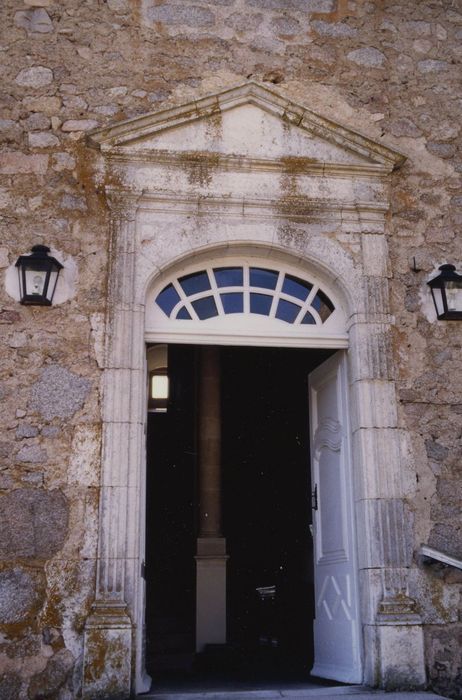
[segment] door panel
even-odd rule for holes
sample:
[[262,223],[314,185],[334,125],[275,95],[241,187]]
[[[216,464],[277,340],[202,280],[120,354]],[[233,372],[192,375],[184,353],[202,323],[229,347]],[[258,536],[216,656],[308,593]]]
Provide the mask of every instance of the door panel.
[[312,469],[312,489],[317,491],[313,520],[315,583],[315,607],[314,638],[315,658],[312,675],[350,683],[358,683],[362,681],[356,559],[355,552],[354,521],[352,507],[352,482],[350,458],[348,408],[346,393],[346,358],[344,352],[338,352],[313,371],[309,377],[310,411],[310,430]]

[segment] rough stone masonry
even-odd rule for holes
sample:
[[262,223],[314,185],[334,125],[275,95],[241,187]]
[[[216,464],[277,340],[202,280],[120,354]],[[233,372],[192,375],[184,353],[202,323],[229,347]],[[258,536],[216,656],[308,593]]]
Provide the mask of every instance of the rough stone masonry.
[[[0,361],[0,698],[79,698],[82,672],[83,628],[94,594],[101,427],[100,400],[101,352],[109,259],[109,218],[94,151],[85,145],[85,134],[91,129],[165,107],[180,104],[253,78],[320,113],[408,155],[408,161],[393,176],[389,230],[391,300],[395,321],[392,353],[399,393],[401,428],[408,433],[407,457],[416,479],[416,496],[412,501],[415,552],[422,541],[462,559],[462,323],[435,322],[428,310],[425,283],[441,263],[452,262],[462,269],[462,193],[461,112],[462,4],[454,0],[194,0],[4,0],[1,7],[0,188],[0,326],[2,334]],[[409,595],[418,601],[424,624],[428,687],[454,698],[462,697],[462,630],[460,594],[462,579],[453,569],[422,573],[416,562]],[[37,242],[51,246],[75,272],[65,299],[48,309],[21,306],[7,291],[11,266]]]

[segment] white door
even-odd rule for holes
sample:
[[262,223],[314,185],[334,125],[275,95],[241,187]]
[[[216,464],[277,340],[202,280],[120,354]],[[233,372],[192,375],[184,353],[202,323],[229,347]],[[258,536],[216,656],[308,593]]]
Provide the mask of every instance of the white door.
[[309,378],[310,410],[310,437],[312,468],[315,605],[314,636],[314,665],[311,673],[316,676],[351,683],[362,683],[361,653],[354,523],[352,504],[352,478],[350,456],[346,369],[346,357],[344,352],[339,351],[312,372]]

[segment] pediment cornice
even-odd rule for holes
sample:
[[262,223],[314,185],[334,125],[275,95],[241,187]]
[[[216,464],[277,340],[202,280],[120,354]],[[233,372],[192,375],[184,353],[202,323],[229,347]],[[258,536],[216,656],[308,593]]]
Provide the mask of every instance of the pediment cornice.
[[[87,135],[88,143],[116,160],[136,160],[141,161],[154,158],[160,162],[172,161],[172,152],[152,147],[153,140],[168,130],[180,128],[201,120],[214,119],[220,114],[240,106],[253,105],[278,118],[285,124],[301,130],[311,138],[315,137],[362,159],[362,164],[341,164],[306,162],[302,172],[311,170],[318,172],[322,169],[344,170],[350,172],[356,168],[359,174],[363,172],[377,175],[390,172],[405,161],[405,156],[357,132],[315,113],[306,107],[298,104],[255,82],[248,82],[243,84],[180,106],[150,113],[95,130]],[[221,165],[266,169],[285,169],[284,160],[256,159],[220,154]],[[143,150],[143,142],[150,140],[150,149]],[[303,165],[301,157],[298,167]]]

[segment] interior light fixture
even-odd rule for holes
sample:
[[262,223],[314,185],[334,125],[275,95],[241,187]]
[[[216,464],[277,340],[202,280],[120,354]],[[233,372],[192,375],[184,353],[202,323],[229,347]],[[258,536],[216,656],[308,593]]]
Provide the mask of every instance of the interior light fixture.
[[167,407],[169,395],[169,378],[167,372],[167,368],[164,367],[153,370],[150,374],[149,381],[149,412],[163,413],[167,412]]

